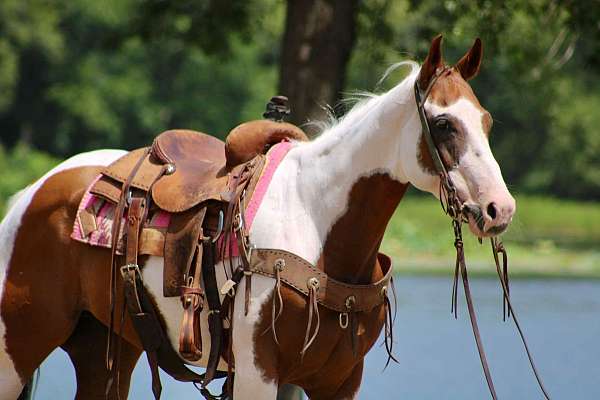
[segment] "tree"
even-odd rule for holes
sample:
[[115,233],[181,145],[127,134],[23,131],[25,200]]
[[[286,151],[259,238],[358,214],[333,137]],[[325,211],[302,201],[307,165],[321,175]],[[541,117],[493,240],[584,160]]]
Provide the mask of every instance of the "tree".
[[347,65],[355,42],[358,0],[290,0],[287,4],[285,31],[283,36],[280,65],[279,92],[289,98],[292,111],[292,122],[300,124],[312,119],[322,119],[325,115],[324,106],[336,104],[340,98],[345,82]]

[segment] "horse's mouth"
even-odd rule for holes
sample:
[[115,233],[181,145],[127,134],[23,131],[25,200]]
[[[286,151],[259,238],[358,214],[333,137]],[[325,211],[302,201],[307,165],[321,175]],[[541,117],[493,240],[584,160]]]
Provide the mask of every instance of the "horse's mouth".
[[463,206],[463,212],[467,217],[469,228],[474,235],[481,238],[494,237],[499,235],[508,229],[508,223],[498,225],[494,225],[486,229],[485,222],[486,222],[480,207],[476,205],[465,203]]

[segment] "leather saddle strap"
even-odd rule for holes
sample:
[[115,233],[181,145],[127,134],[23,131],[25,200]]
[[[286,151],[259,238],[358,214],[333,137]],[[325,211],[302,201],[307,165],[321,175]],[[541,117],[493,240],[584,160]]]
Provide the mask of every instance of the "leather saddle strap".
[[369,311],[384,304],[384,291],[389,288],[393,270],[389,257],[379,253],[377,257],[377,262],[381,267],[384,277],[378,281],[367,285],[351,284],[335,280],[318,268],[295,254],[279,249],[268,249],[260,248],[252,251],[251,260],[251,272],[274,278],[276,277],[275,268],[278,263],[283,262],[285,266],[280,272],[281,281],[304,295],[309,296],[309,283],[314,278],[318,280],[319,289],[317,293],[316,300],[326,308],[343,313],[348,312],[347,301],[352,297],[354,301],[352,312],[359,312]]
[[[134,178],[150,150],[146,150],[136,163],[121,188],[121,196],[116,206],[113,217],[113,221],[111,229],[112,234],[111,243],[111,258],[110,265],[111,269],[109,293],[109,326],[106,349],[106,367],[110,374],[112,372],[114,358],[112,341],[113,337],[115,310],[116,284],[117,265],[116,267],[117,250],[119,235],[121,228],[121,220],[126,208],[129,189]],[[107,387],[107,392],[111,388]],[[108,386],[112,383],[109,381]]]
[[141,198],[133,198],[131,204],[128,215],[128,224],[126,254],[126,263],[121,269],[124,285],[125,304],[135,329],[146,352],[152,376],[152,389],[155,399],[160,399],[162,388],[158,370],[159,366],[175,379],[183,381],[201,382],[203,377],[185,367],[172,348],[162,329],[153,305],[146,294],[144,288],[139,267],[137,263],[139,244],[139,234],[142,222],[145,215],[145,200]]
[[204,294],[200,286],[201,265],[203,257],[203,246],[197,244],[190,271],[187,272],[185,285],[181,289],[181,300],[184,309],[180,332],[179,343],[179,352],[186,360],[195,361],[199,360],[202,356],[202,340],[200,328],[200,313],[203,308]]
[[[127,217],[126,249],[125,256],[125,265],[120,268],[122,276],[124,280],[124,305],[132,315],[132,322],[139,327],[138,333],[142,333],[140,339],[146,352],[152,376],[152,388],[155,399],[159,399],[161,394],[162,388],[158,372],[158,364],[156,354],[156,350],[160,342],[160,332],[154,332],[143,325],[147,324],[138,322],[142,311],[137,287],[138,283],[135,274],[139,270],[138,261],[139,235],[142,222],[145,215],[145,199],[140,197],[136,197],[131,199]],[[116,369],[118,375],[119,365],[119,352],[121,336],[120,334],[117,349],[117,362]],[[123,325],[124,319],[122,313],[121,320],[121,330]]]
[[126,264],[133,264],[137,266],[139,245],[139,237],[142,221],[146,213],[145,211],[146,203],[145,198],[139,197],[132,198],[127,217],[126,255]]
[[222,319],[220,314],[221,306],[219,291],[217,286],[215,266],[215,245],[210,238],[205,238],[203,242],[204,251],[202,263],[202,275],[209,309],[208,316],[208,321],[211,344],[209,356],[206,369],[206,375],[201,387],[205,388],[208,383],[214,379],[221,354],[221,350],[223,329]]
[[200,383],[204,380],[204,374],[200,375],[187,368],[174,350],[164,332],[153,304],[146,292],[144,288],[139,267],[127,265],[121,268],[121,272],[124,282],[124,293],[127,305],[127,310],[144,349],[149,354],[152,352],[156,354],[156,360],[161,369],[178,381]]

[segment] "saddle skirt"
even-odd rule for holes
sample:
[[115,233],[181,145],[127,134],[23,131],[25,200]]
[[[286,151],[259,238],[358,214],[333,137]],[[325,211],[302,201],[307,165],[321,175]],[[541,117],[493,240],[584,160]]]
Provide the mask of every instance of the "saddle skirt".
[[[111,201],[90,192],[91,188],[99,181],[102,175],[98,176],[87,189],[80,203],[71,234],[71,238],[79,242],[98,247],[111,248],[112,240],[112,229],[116,204]],[[162,210],[155,210],[144,223],[141,235],[139,254],[144,255],[163,256],[165,237],[171,218],[171,214]],[[124,230],[127,213],[122,220],[116,252],[120,255],[124,255]]]

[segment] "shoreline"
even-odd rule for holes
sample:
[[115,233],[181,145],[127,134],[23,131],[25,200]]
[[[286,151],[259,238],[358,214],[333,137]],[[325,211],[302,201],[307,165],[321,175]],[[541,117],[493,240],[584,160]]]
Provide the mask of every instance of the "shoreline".
[[[528,280],[532,279],[549,280],[600,280],[600,271],[563,271],[551,269],[551,270],[542,272],[536,269],[524,268],[516,266],[512,269],[509,262],[508,274],[510,279]],[[445,265],[441,264],[424,266],[394,264],[394,275],[400,276],[439,277],[447,277],[452,278],[454,271],[454,259]],[[468,271],[470,277],[491,279],[499,279],[494,265],[479,265],[475,264],[471,266],[467,265]]]

